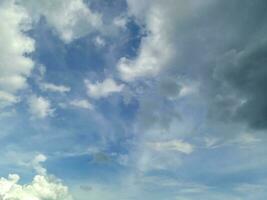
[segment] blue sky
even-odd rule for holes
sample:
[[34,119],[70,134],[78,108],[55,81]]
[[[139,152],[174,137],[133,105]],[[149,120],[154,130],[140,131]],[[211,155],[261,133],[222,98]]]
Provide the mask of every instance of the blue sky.
[[165,0],[39,0],[1,0],[0,5],[0,151],[0,199],[7,200],[15,199],[24,200],[118,200],[227,200],[265,200],[267,196],[267,166],[266,151],[267,106],[266,85],[267,76],[266,59],[267,47],[266,2],[262,0],[235,0],[230,2],[215,0]]

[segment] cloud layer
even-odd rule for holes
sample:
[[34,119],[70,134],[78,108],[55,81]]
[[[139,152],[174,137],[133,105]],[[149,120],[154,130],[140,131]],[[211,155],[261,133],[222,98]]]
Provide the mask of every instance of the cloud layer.
[[[55,177],[48,174],[48,170],[68,183],[70,190],[77,199],[112,199],[194,200],[198,199],[213,200],[245,200],[249,199],[266,200],[266,127],[267,114],[266,83],[267,76],[266,63],[267,46],[266,39],[267,25],[266,4],[265,0],[236,0],[230,1],[208,0],[118,0],[114,1],[98,0],[5,0],[0,3],[0,66],[0,152],[3,157],[0,161],[0,172],[6,176],[11,171],[15,173],[0,179],[0,199],[7,200],[72,200],[68,187]],[[38,173],[29,184],[24,181],[32,179],[32,169]],[[44,152],[32,160],[28,158],[37,152]],[[26,178],[21,180],[17,173]],[[47,169],[42,165],[44,161],[47,165]]]

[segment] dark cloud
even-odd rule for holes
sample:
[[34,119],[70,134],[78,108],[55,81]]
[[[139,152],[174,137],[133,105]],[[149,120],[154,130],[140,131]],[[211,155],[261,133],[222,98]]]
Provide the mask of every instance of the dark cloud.
[[[215,26],[217,30],[221,30],[220,33],[216,32],[216,39],[210,42],[215,53],[214,59],[210,59],[209,67],[206,67],[208,76],[202,76],[206,79],[201,82],[205,84],[206,89],[205,94],[208,99],[209,105],[209,116],[217,120],[233,122],[243,122],[255,129],[263,129],[267,128],[267,95],[266,91],[267,83],[267,42],[266,37],[267,29],[266,22],[267,16],[265,11],[267,7],[266,1],[258,0],[256,1],[242,1],[242,5],[239,1],[223,2],[217,6],[224,11],[219,11],[216,15],[220,18],[214,20],[218,22]],[[211,22],[210,26],[213,26]]]
[[177,35],[176,44],[178,57],[172,70],[170,76],[175,76],[182,73],[194,80],[198,80],[201,84],[201,93],[203,98],[206,99],[209,115],[212,119],[231,122],[243,122],[255,129],[263,129],[267,128],[267,40],[266,36],[267,32],[267,15],[266,11],[267,7],[267,2],[263,0],[250,1],[233,0],[235,1],[219,1],[211,3],[203,9],[198,10],[189,17],[182,23],[177,23]]
[[157,0],[157,4],[161,5],[163,11],[168,9],[168,19],[166,19],[166,35],[172,43],[174,48],[175,56],[154,80],[153,85],[146,90],[146,97],[139,98],[140,104],[138,119],[145,128],[151,127],[156,124],[164,129],[168,129],[170,123],[175,119],[179,119],[184,117],[178,111],[182,109],[172,100],[178,99],[182,88],[182,80],[190,80],[188,81],[199,83],[199,96],[192,97],[196,103],[205,100],[209,119],[222,122],[237,123],[242,122],[255,129],[263,129],[267,128],[267,94],[266,92],[267,84],[265,80],[267,80],[267,40],[266,36],[267,32],[267,2],[263,0],[235,0],[231,1],[172,1],[172,6]]
[[[222,99],[226,106],[221,107],[222,110],[229,109],[231,118],[233,119],[245,121],[253,128],[267,128],[267,42],[263,41],[263,43],[253,45],[253,47],[248,47],[239,52],[233,50],[227,53],[214,69],[214,77],[221,83],[221,90],[228,90],[228,94],[224,91],[220,92],[223,93]],[[232,95],[232,99],[228,97]]]

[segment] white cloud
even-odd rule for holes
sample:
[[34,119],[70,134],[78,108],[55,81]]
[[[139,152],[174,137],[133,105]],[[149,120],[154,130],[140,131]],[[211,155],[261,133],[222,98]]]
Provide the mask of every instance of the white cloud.
[[33,117],[38,118],[44,118],[48,116],[52,116],[54,111],[55,110],[51,108],[51,105],[49,100],[42,97],[32,96],[29,99],[28,103],[29,107],[29,111]]
[[53,200],[73,200],[69,192],[67,187],[62,184],[60,180],[59,180],[54,177],[46,175],[46,170],[40,164],[40,162],[44,162],[46,159],[45,155],[40,154],[35,157],[32,163],[38,174],[33,179],[32,183],[28,184],[22,185],[18,183],[20,176],[16,174],[10,174],[7,179],[2,177],[0,180],[0,200],[12,200],[14,199],[19,200],[48,200],[46,199]]
[[10,200],[14,199],[23,200],[44,200],[48,199],[55,200],[70,200],[72,199],[70,195],[69,196],[68,188],[65,186],[60,182],[51,178],[39,175],[36,175],[33,180],[31,184],[25,185],[21,185],[17,183],[19,179],[18,175],[12,174],[14,175],[9,175],[9,179],[3,179],[5,178],[0,179],[0,185],[7,188],[6,191],[1,189],[1,198],[4,200]]
[[37,21],[43,15],[46,19],[47,23],[56,31],[61,39],[67,43],[73,40],[84,36],[92,31],[100,28],[102,24],[101,16],[97,13],[92,12],[86,4],[81,0],[71,0],[67,1],[63,0],[37,0],[39,1],[33,0],[19,0],[28,10],[31,14]]
[[0,92],[0,108],[3,107],[10,105],[19,101],[18,97],[17,97],[14,95],[7,92],[1,91]]
[[57,85],[50,83],[41,83],[40,87],[41,87],[42,90],[47,91],[54,92],[65,93],[70,91],[71,89],[72,88],[62,85]]
[[[147,12],[148,13],[146,17],[145,22],[148,34],[148,36],[144,37],[141,42],[137,57],[131,60],[125,57],[121,58],[117,66],[119,72],[122,79],[126,81],[132,81],[138,78],[155,76],[164,68],[165,68],[172,57],[173,53],[171,42],[170,43],[166,24],[164,20],[166,17],[163,11],[160,7],[156,6],[152,6]],[[131,9],[131,3],[130,6]]]
[[93,105],[87,100],[83,99],[82,100],[74,99],[76,100],[72,100],[70,103],[70,105],[78,108],[89,109],[93,109]]
[[32,162],[32,166],[36,171],[38,174],[42,175],[46,175],[47,170],[41,165],[41,163],[46,161],[47,159],[47,157],[46,156],[42,154],[38,154],[33,160]]
[[196,84],[192,84],[192,83],[190,84],[182,84],[182,87],[179,94],[180,97],[183,97],[194,94],[198,92],[198,85]]
[[113,79],[107,78],[109,79],[106,79],[102,82],[91,83],[89,80],[85,80],[85,84],[87,89],[87,92],[90,97],[98,99],[99,98],[106,97],[112,94],[113,93],[117,93],[122,91],[124,87],[124,85],[122,84],[117,84]]
[[128,18],[123,16],[119,16],[119,17],[114,18],[113,23],[114,25],[120,28],[125,29],[128,21]]
[[26,77],[24,77],[20,75],[13,75],[9,77],[2,77],[0,78],[0,82],[1,88],[10,92],[15,92],[19,89],[21,89],[25,88],[26,84]]
[[104,47],[106,44],[105,40],[103,40],[105,39],[99,36],[96,36],[94,40],[95,45],[99,47]]
[[191,154],[192,153],[194,149],[193,145],[190,144],[181,140],[170,140],[168,141],[156,142],[152,142],[148,143],[149,146],[154,149],[158,151],[176,151],[187,154]]
[[22,89],[27,86],[27,79],[30,75],[32,69],[34,65],[33,61],[28,57],[26,55],[34,51],[34,41],[24,33],[31,28],[31,22],[30,18],[27,14],[23,8],[15,4],[14,1],[2,1],[0,4],[0,28],[1,26],[0,35],[0,89],[1,93],[0,102],[1,106],[11,105],[18,102],[18,98],[15,96],[17,91]]
[[162,138],[162,135],[157,135],[154,131],[152,136],[147,132],[143,136],[138,142],[137,146],[137,151],[131,155],[131,159],[134,159],[133,163],[137,170],[142,172],[146,172],[154,170],[169,170],[167,171],[177,170],[183,163],[183,154],[189,155],[194,151],[194,147],[192,144],[185,142],[181,140]]

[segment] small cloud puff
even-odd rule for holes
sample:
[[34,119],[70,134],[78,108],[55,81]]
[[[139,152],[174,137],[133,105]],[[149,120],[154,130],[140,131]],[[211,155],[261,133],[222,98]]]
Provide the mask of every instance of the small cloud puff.
[[48,116],[52,116],[54,112],[54,109],[51,108],[51,104],[49,100],[43,97],[38,97],[34,95],[30,97],[28,101],[29,111],[31,114],[33,118],[44,118]]
[[42,83],[40,86],[43,91],[56,92],[61,93],[65,93],[70,91],[71,89],[70,87],[62,85],[57,85],[50,83]]
[[93,106],[88,100],[84,99],[76,99],[74,100],[73,100],[69,103],[71,106],[84,109],[88,109],[92,110],[93,108]]
[[107,97],[109,96],[113,93],[117,93],[122,91],[124,87],[124,84],[117,84],[113,79],[109,78],[108,78],[101,82],[92,83],[88,80],[85,80],[85,84],[87,89],[87,94],[91,97],[97,99]]

